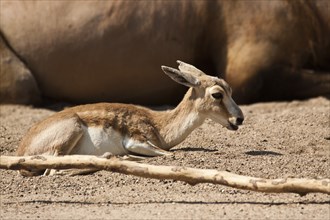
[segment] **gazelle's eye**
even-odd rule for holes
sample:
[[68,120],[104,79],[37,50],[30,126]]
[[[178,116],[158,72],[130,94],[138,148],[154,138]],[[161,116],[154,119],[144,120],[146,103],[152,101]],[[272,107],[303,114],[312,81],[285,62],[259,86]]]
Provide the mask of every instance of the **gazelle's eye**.
[[218,99],[223,99],[223,94],[219,92],[215,93],[213,93],[212,96],[213,98]]

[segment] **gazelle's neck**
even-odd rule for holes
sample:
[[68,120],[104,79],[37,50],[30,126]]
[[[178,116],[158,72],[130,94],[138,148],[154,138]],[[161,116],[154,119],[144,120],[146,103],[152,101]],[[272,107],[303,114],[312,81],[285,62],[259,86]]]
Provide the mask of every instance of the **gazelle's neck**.
[[197,110],[195,107],[194,100],[195,98],[193,93],[194,93],[192,88],[190,88],[183,99],[175,109],[169,111],[159,112],[155,112],[156,121],[159,129],[159,132],[164,142],[161,148],[168,150],[183,141],[192,131],[203,123],[205,119]]

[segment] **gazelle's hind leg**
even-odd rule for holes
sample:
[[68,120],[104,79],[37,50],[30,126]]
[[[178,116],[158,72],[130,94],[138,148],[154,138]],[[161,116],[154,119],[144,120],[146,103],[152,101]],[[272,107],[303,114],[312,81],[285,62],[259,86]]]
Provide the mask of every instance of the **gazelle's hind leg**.
[[[27,135],[23,138],[19,147],[16,153],[19,156],[48,155],[60,156],[69,154],[77,144],[79,140],[80,140],[84,133],[83,125],[78,115],[74,114],[70,114],[57,121],[53,121],[52,118],[44,121],[36,126],[32,127]],[[32,169],[30,170],[20,170],[21,175],[25,176],[46,175],[51,175],[55,173],[55,170],[47,169],[46,171],[42,169]]]
[[[83,135],[84,133],[79,117],[76,115],[74,115],[74,119],[72,122],[73,124],[69,126],[63,131],[58,132],[58,135],[61,135],[62,132],[66,134],[61,137],[65,137],[64,138],[59,145],[54,147],[54,151],[53,156],[58,156],[69,155],[72,151],[77,145],[77,144]],[[43,175],[45,176],[48,175],[54,175],[61,171],[54,169],[46,169]]]
[[[71,137],[69,142],[65,143],[68,145],[62,145],[61,148],[68,149],[66,150],[68,151],[63,154],[58,153],[61,152],[56,150],[53,156],[59,156],[68,155],[76,145],[82,136],[83,134],[83,132],[76,134]],[[50,169],[46,169],[43,175],[45,176],[48,175],[57,175],[57,174],[62,172],[62,170]]]

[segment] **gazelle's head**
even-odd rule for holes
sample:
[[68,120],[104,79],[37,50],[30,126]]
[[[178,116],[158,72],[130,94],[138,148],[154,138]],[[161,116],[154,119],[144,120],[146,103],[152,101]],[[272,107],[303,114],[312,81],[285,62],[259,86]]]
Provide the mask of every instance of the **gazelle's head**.
[[244,119],[243,113],[231,97],[232,91],[229,85],[222,79],[215,77],[209,76],[202,72],[202,71],[191,65],[181,61],[177,61],[179,65],[178,69],[170,68],[172,67],[162,66],[162,70],[175,81],[191,88],[191,95],[190,99],[194,99],[194,104],[197,111],[206,118],[209,118],[221,124],[225,127],[230,130],[237,130],[239,125],[241,125]]

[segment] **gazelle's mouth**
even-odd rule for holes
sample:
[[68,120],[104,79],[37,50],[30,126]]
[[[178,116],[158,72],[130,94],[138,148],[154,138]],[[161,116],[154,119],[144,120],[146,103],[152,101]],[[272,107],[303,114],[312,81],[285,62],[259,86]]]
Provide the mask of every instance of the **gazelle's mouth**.
[[238,126],[233,124],[229,122],[228,124],[229,125],[225,127],[229,130],[238,130],[239,127]]

